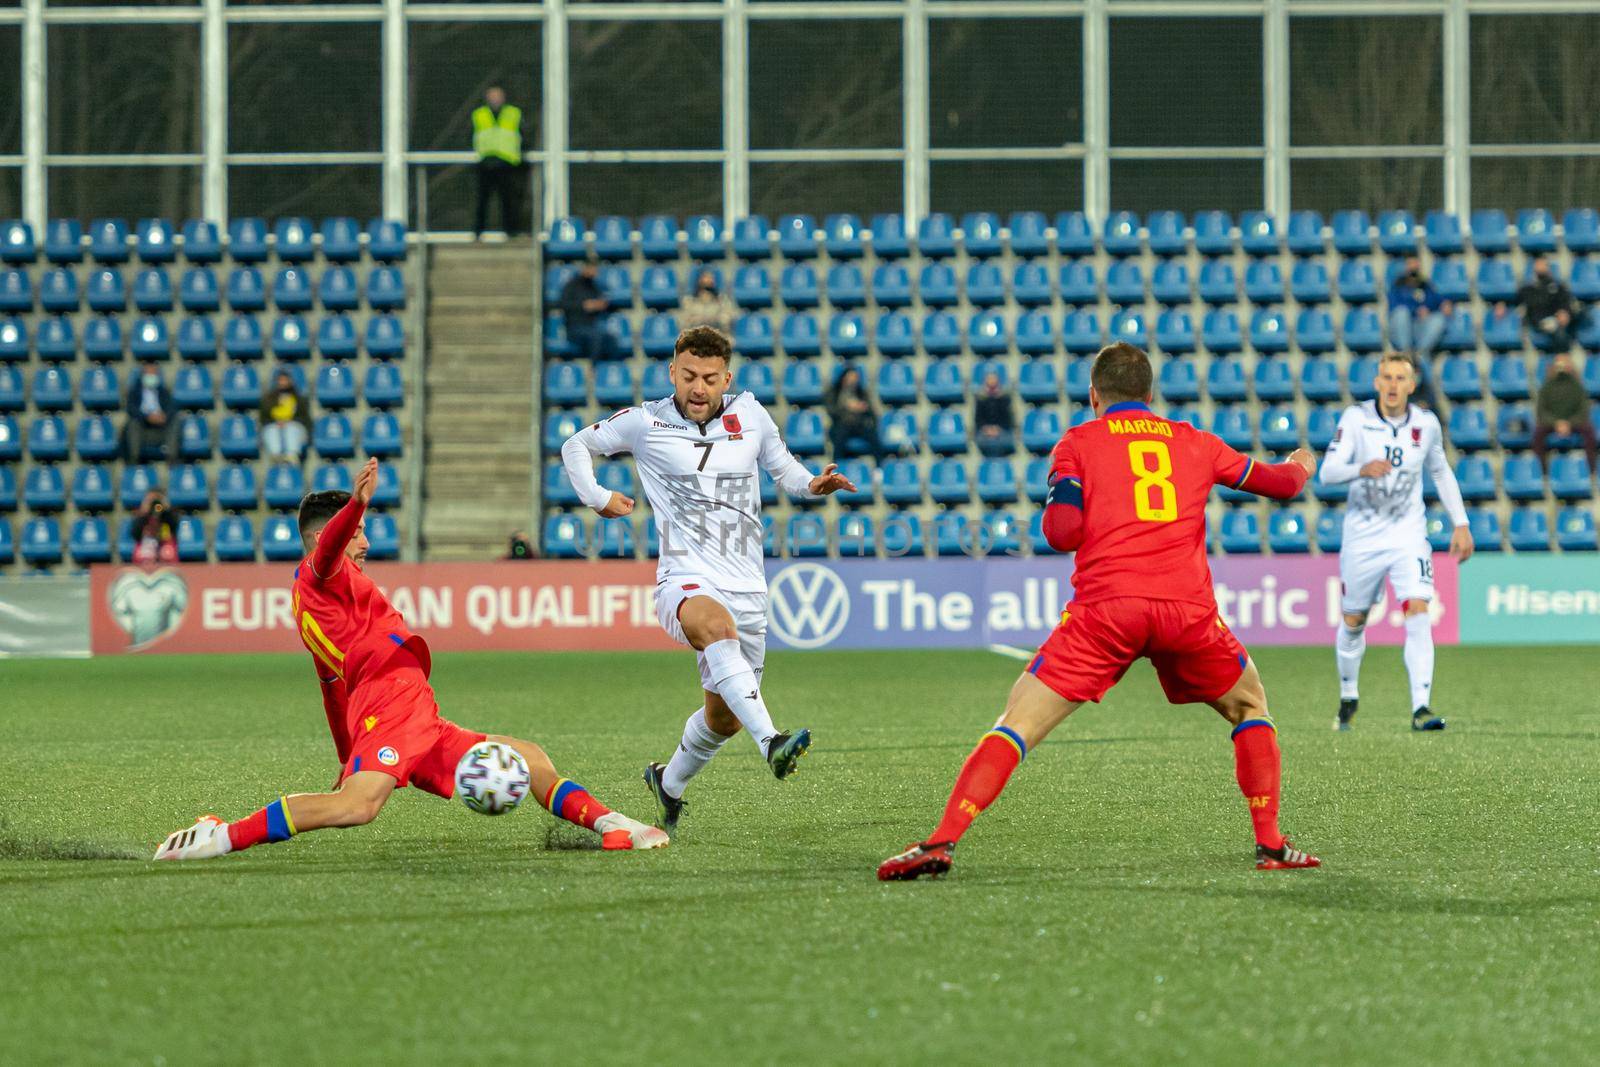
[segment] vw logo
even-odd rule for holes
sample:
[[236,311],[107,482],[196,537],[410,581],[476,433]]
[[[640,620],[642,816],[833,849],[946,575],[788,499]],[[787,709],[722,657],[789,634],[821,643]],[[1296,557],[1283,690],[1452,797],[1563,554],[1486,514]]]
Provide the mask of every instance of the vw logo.
[[850,597],[844,581],[831,569],[815,563],[792,564],[776,574],[770,584],[770,620],[774,633],[788,645],[800,649],[819,648],[832,642],[842,633],[849,619]]

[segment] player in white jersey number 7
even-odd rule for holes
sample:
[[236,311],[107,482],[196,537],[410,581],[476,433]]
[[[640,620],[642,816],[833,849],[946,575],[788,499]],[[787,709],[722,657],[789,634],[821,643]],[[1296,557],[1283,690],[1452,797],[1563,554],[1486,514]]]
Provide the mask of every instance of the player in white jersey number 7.
[[561,448],[563,463],[580,500],[603,517],[625,517],[633,511],[635,500],[597,484],[593,456],[631,453],[660,537],[656,603],[659,623],[674,639],[697,650],[704,704],[687,719],[680,744],[666,764],[649,763],[644,779],[657,799],[660,827],[672,833],[684,811],[684,787],[742,726],[758,744],[776,778],[787,778],[811,743],[810,730],[778,731],[760,693],[768,609],[757,467],[765,469],[790,496],[813,499],[855,486],[830,464],[815,476],[788,451],[769,412],[747,391],[729,395],[731,343],[713,327],[695,327],[680,334],[669,369],[674,395],[625,409],[571,436]]
[[1343,620],[1335,644],[1342,699],[1334,729],[1348,730],[1358,707],[1358,678],[1365,647],[1364,626],[1387,578],[1397,601],[1404,603],[1405,631],[1404,658],[1410,680],[1413,731],[1439,731],[1446,722],[1430,709],[1434,656],[1430,611],[1434,593],[1431,547],[1427,537],[1423,490],[1423,473],[1431,474],[1453,525],[1449,552],[1461,563],[1471,557],[1474,547],[1460,490],[1445,455],[1442,429],[1437,416],[1408,402],[1416,386],[1415,366],[1407,354],[1390,352],[1380,362],[1374,400],[1351,406],[1343,413],[1318,477],[1326,484],[1350,483],[1340,554]]

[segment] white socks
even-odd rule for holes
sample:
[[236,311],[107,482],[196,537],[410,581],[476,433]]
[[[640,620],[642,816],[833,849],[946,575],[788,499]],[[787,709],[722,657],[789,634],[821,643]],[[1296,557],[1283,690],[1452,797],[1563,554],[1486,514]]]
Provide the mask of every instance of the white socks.
[[1431,618],[1428,612],[1407,616],[1405,623],[1404,661],[1410,678],[1411,704],[1413,710],[1430,705],[1435,653],[1431,627]]
[[742,654],[738,641],[730,638],[711,643],[702,651],[715,689],[765,755],[768,740],[778,732],[762,699],[755,673]]
[[703,706],[692,714],[685,723],[682,741],[667,763],[662,782],[665,791],[674,798],[681,798],[689,781],[705,767],[729,738],[714,732],[705,721]]
[[[1336,659],[1338,667],[1341,700],[1349,700],[1358,698],[1358,679],[1366,645],[1364,628],[1353,630],[1341,619],[1336,640]],[[1411,642],[1408,635],[1406,650],[1407,662],[1409,667]],[[1432,656],[1430,633],[1429,642],[1429,654],[1430,674]]]

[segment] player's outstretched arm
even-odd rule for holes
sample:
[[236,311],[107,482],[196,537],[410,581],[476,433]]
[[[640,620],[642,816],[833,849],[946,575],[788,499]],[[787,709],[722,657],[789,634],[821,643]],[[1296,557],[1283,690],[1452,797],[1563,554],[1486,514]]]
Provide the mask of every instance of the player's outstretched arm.
[[598,483],[594,470],[594,455],[613,456],[632,449],[630,434],[635,421],[632,408],[617,413],[607,420],[582,429],[567,439],[561,447],[562,461],[569,479],[582,503],[606,518],[621,517],[632,513],[636,501],[624,494],[606,489]]
[[356,477],[351,498],[328,522],[318,534],[311,558],[311,570],[316,577],[326,579],[337,573],[343,562],[346,548],[357,530],[377,485],[378,461],[373,457],[366,462]]
[[849,481],[834,472],[836,468],[831,463],[822,475],[813,475],[808,468],[795,457],[782,440],[777,425],[763,406],[757,405],[762,426],[759,464],[785,493],[794,498],[816,498],[846,487]]
[[1246,458],[1243,471],[1229,484],[1234,488],[1272,499],[1288,500],[1298,495],[1316,469],[1316,457],[1305,448],[1295,450],[1286,462],[1275,464],[1262,463]]
[[1332,445],[1326,452],[1317,476],[1324,485],[1346,484],[1360,477],[1383,477],[1391,469],[1386,461],[1373,461],[1363,465],[1357,462],[1357,451],[1363,417],[1359,408],[1352,406],[1343,413],[1338,424]]

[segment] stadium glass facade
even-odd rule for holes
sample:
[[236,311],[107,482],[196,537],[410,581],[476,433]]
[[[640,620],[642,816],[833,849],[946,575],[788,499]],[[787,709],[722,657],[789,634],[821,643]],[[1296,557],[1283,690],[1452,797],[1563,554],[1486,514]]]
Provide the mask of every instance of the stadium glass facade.
[[473,196],[468,113],[486,85],[499,82],[527,114],[525,146],[544,216],[651,213],[904,212],[912,222],[931,211],[1086,208],[1097,219],[1112,209],[1321,209],[1568,207],[1600,201],[1600,15],[1586,2],[1491,0],[934,0],[461,3],[97,3],[93,0],[0,0],[0,128],[0,215],[41,223],[51,216],[389,215],[417,220],[418,191],[427,190],[432,229],[465,229]]

